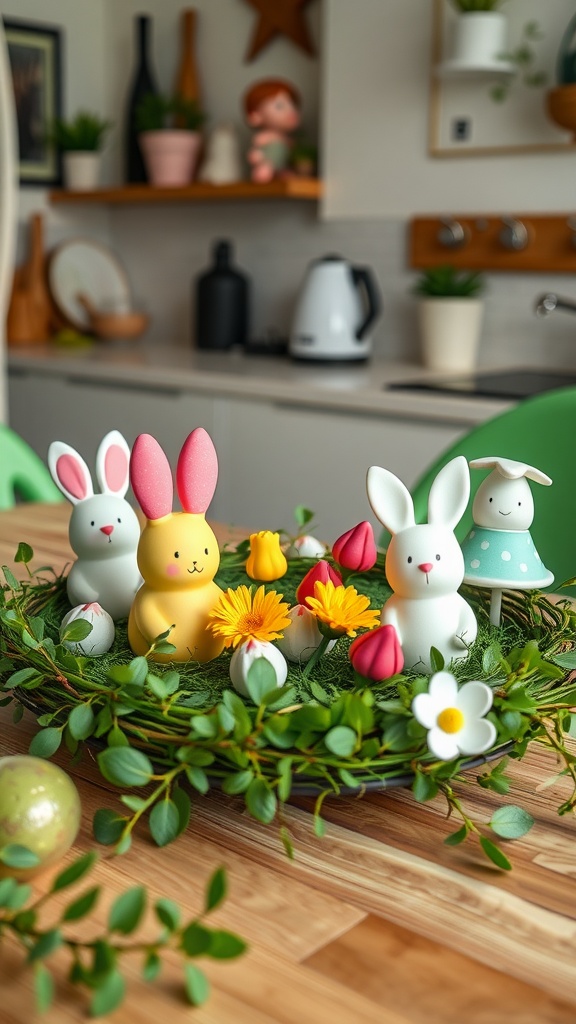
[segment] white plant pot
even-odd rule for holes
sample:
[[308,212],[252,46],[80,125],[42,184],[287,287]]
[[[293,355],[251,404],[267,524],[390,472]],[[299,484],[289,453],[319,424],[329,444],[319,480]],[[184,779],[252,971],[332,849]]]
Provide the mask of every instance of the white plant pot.
[[460,14],[455,25],[452,59],[454,63],[462,66],[469,65],[474,68],[486,67],[496,64],[502,57],[506,50],[507,20],[504,14],[497,12],[487,12],[477,11]]
[[101,154],[97,151],[71,151],[63,154],[64,183],[69,190],[88,191],[97,189],[100,182]]
[[200,133],[179,129],[173,130],[149,131],[139,134],[139,144],[141,148],[150,184],[159,187],[181,187],[190,183],[193,179],[200,149],[201,139]]
[[445,372],[470,372],[476,368],[484,307],[482,299],[464,298],[427,298],[419,300],[418,315],[420,332],[422,364],[430,370]]

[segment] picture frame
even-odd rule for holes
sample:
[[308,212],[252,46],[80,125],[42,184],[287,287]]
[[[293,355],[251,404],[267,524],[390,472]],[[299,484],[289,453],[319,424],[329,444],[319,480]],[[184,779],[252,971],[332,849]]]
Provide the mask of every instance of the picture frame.
[[62,184],[62,168],[60,152],[46,138],[46,127],[62,114],[61,56],[62,34],[58,27],[32,22],[3,19],[3,23],[13,83],[18,137],[19,161],[19,181],[22,186],[58,186]]

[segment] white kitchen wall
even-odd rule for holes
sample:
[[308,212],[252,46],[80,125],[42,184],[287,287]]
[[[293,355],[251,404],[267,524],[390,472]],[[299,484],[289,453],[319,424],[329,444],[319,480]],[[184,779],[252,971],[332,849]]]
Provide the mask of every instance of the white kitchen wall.
[[[210,124],[232,117],[244,133],[240,98],[246,86],[257,78],[279,73],[299,84],[304,97],[304,126],[313,134],[319,126],[327,198],[320,211],[315,203],[241,202],[132,207],[49,206],[44,189],[21,189],[20,257],[25,247],[27,217],[35,209],[45,210],[48,247],[65,237],[84,235],[106,241],[117,250],[128,270],[136,295],[143,298],[153,317],[150,338],[161,345],[190,345],[193,312],[192,281],[208,263],[210,246],[218,236],[234,239],[238,264],[251,275],[254,301],[253,334],[288,332],[294,300],[309,260],[333,251],[374,268],[384,299],[384,314],[375,332],[376,350],[392,359],[418,360],[414,301],[409,292],[416,275],[406,268],[406,218],[413,213],[446,209],[475,210],[490,198],[488,209],[502,209],[513,187],[516,209],[521,189],[530,180],[530,208],[542,211],[556,209],[568,175],[576,181],[575,155],[570,153],[458,160],[433,160],[426,155],[428,78],[432,0],[316,0],[305,12],[319,49],[319,59],[311,60],[283,38],[276,39],[251,65],[242,61],[257,15],[244,0],[197,0],[198,20],[197,54]],[[4,0],[1,13],[64,27],[64,109],[71,115],[82,105],[101,110],[117,122],[106,151],[106,181],[121,181],[121,128],[129,83],[134,64],[134,16],[149,12],[153,18],[152,58],[162,89],[169,89],[178,63],[180,0],[150,0],[144,7],[134,0]],[[481,362],[485,364],[543,363],[576,367],[576,320],[562,314],[542,321],[533,314],[533,297],[550,286],[575,297],[576,283],[570,276],[538,274],[490,274]]]
[[[404,216],[420,213],[540,211],[572,211],[576,203],[576,147],[564,151],[453,158],[429,158],[427,151],[433,0],[357,0],[326,0],[323,77],[325,103],[323,113],[325,165],[330,186],[326,193],[325,216],[350,218]],[[540,16],[541,29],[546,33],[548,7],[554,5],[556,19],[567,26],[575,8],[571,0],[547,0]],[[543,91],[533,89],[534,103],[543,103]],[[505,103],[498,108],[502,117],[507,116]],[[565,10],[564,22],[556,10],[559,6]],[[521,6],[526,0],[513,0]]]

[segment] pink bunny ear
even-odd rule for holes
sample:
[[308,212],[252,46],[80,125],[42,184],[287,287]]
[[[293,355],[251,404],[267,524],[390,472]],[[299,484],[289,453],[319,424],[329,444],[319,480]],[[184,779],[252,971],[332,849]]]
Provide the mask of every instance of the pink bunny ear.
[[113,429],[102,440],[98,449],[96,463],[96,474],[102,491],[111,494],[121,497],[125,495],[129,485],[129,470],[130,450],[126,441],[119,431]]
[[173,488],[170,466],[163,450],[155,438],[148,434],[142,434],[137,437],[133,447],[130,462],[130,479],[135,496],[148,520],[157,520],[171,513],[172,508]]
[[93,495],[93,488],[90,472],[84,460],[75,449],[63,442],[51,442],[48,452],[48,464],[53,480],[68,500],[75,504]]
[[216,487],[218,475],[218,463],[216,451],[209,435],[203,428],[197,428],[190,433],[181,450],[177,466],[176,479],[179,498],[184,511],[192,513],[205,513],[211,501]]

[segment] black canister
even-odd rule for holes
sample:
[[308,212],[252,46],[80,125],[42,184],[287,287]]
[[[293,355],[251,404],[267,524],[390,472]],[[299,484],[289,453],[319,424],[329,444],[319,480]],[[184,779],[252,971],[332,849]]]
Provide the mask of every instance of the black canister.
[[196,283],[196,346],[202,349],[227,349],[234,346],[245,345],[248,339],[249,303],[249,281],[246,275],[231,265],[232,253],[232,243],[226,240],[218,240],[213,249],[214,265],[198,277]]

